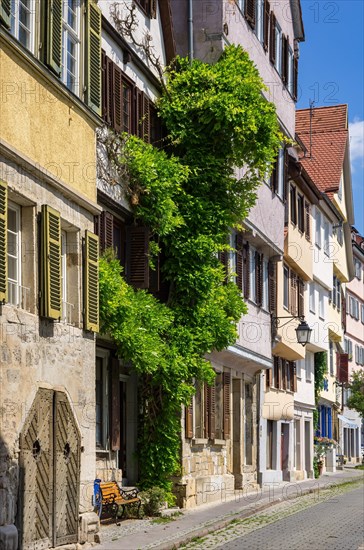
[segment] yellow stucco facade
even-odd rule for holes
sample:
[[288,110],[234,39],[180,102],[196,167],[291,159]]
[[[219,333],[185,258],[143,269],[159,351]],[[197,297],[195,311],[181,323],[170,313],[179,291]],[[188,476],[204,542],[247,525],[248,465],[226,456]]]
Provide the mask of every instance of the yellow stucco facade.
[[5,144],[31,161],[35,166],[43,168],[58,180],[86,198],[96,202],[96,146],[95,129],[98,122],[75,97],[31,56],[26,56],[8,43],[7,38],[0,36],[0,82],[2,93],[1,120],[1,138]]

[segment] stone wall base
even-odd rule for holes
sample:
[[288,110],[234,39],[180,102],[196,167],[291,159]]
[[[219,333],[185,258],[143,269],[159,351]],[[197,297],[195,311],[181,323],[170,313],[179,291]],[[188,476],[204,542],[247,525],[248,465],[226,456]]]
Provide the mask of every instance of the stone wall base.
[[79,540],[81,544],[88,543],[100,542],[99,533],[100,525],[99,518],[97,514],[93,512],[88,512],[80,515],[79,522]]
[[16,527],[13,523],[9,525],[0,526],[0,550],[18,550],[18,532]]
[[235,483],[234,476],[230,474],[225,474],[223,475],[219,475],[201,476],[194,478],[191,477],[183,480],[176,485],[175,491],[177,498],[177,502],[180,507],[189,509],[200,505],[218,501],[223,502],[228,498],[234,495],[234,488]]

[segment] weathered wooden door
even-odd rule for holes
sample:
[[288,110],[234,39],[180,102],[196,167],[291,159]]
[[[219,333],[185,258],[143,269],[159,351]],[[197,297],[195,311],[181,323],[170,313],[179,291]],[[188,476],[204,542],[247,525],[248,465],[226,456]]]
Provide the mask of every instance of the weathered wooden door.
[[78,542],[78,512],[80,475],[80,435],[66,394],[48,389],[39,389],[29,412],[20,436],[20,480],[18,525],[22,550],[41,550],[69,542]]
[[54,420],[54,490],[53,494],[54,500],[54,546],[76,542],[78,541],[78,518],[79,496],[80,478],[79,480],[80,460],[80,434],[66,394],[59,392],[55,392]]

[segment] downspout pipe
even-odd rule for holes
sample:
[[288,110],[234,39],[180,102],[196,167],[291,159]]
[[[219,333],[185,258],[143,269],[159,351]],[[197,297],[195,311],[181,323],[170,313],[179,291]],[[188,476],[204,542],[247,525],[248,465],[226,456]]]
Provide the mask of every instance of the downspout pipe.
[[193,44],[193,0],[188,0],[188,55],[191,65],[194,57]]

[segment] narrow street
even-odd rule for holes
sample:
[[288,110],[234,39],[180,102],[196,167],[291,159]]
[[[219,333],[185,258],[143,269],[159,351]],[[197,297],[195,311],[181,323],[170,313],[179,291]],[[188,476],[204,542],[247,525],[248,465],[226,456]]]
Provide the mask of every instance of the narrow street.
[[288,503],[284,503],[245,520],[234,522],[229,526],[206,537],[196,540],[183,548],[190,549],[224,548],[224,550],[242,549],[247,550],[346,550],[364,550],[364,534],[363,523],[364,501],[364,486],[353,489],[339,490],[334,497],[317,504],[307,499],[301,499],[293,506]]

